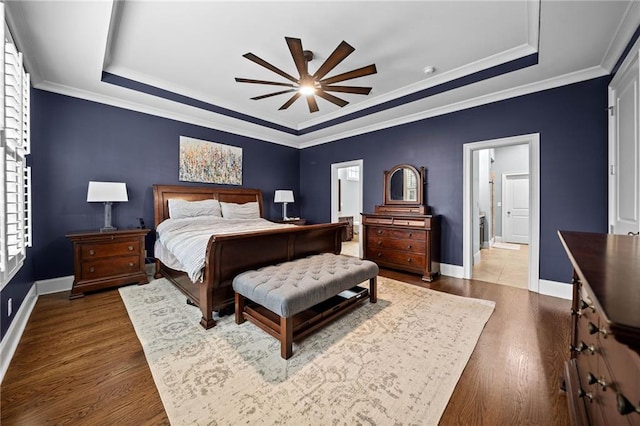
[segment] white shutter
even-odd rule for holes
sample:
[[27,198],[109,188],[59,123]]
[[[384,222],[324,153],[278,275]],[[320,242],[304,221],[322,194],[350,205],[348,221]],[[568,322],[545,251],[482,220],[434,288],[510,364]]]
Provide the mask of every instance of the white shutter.
[[[26,165],[26,156],[30,151],[30,117],[29,102],[30,90],[29,75],[25,72],[22,61],[22,55],[11,41],[3,18],[2,56],[1,91],[2,104],[0,144],[0,186],[2,190],[0,202],[0,281],[3,286],[12,278],[22,265],[26,257],[26,247],[31,245],[31,170]],[[0,15],[4,17],[4,5],[0,4]]]

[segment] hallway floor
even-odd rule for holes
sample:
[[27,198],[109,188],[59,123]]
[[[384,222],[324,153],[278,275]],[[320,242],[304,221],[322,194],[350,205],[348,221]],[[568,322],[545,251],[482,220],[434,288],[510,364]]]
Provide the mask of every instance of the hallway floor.
[[500,284],[527,289],[528,287],[528,266],[529,246],[524,244],[510,244],[506,246],[515,246],[519,249],[491,248],[481,250],[481,260],[473,268],[473,279],[493,283]]

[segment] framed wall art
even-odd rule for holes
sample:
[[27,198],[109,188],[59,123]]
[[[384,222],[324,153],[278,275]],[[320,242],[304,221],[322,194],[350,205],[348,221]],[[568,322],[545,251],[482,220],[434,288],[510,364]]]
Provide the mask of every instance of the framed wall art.
[[189,182],[215,183],[219,184],[242,185],[242,148],[238,147],[181,136],[180,140],[179,163],[179,180]]

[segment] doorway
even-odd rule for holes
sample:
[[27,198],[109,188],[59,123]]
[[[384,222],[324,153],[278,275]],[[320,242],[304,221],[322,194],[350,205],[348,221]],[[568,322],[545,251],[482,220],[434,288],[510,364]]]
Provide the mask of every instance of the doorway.
[[361,238],[361,215],[363,203],[363,159],[331,164],[331,222],[348,221],[353,228],[352,236],[351,240],[343,241],[343,253],[359,257],[361,258],[363,252]]
[[[484,150],[523,145],[528,154],[528,180],[521,179],[512,186],[526,185],[526,201],[522,200],[522,191],[518,194],[519,198],[515,200],[519,208],[526,204],[528,208],[528,217],[517,221],[516,233],[527,234],[529,244],[526,251],[522,252],[527,258],[528,271],[526,275],[527,287],[530,291],[539,292],[539,165],[539,134],[530,134],[520,136],[490,140],[464,144],[463,149],[464,162],[463,176],[463,278],[469,279],[473,276],[474,254],[474,236],[478,235],[477,228],[479,212],[477,194],[473,187],[478,185],[478,173],[474,172],[474,153]],[[502,213],[506,211],[503,200],[499,205],[496,201],[496,213],[492,219],[496,224],[490,235],[495,235],[495,241],[503,241],[504,235]],[[495,174],[501,176],[510,173],[505,171]],[[492,181],[496,182],[499,180],[490,174]],[[496,199],[502,201],[501,195],[496,194]],[[521,177],[527,174],[520,173]],[[490,240],[489,245],[494,243]]]

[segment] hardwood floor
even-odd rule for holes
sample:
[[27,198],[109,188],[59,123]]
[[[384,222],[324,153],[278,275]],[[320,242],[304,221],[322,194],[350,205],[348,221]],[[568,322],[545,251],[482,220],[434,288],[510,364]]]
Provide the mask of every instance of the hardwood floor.
[[[113,424],[143,425],[169,424],[140,345],[117,290],[109,290],[70,301],[67,292],[41,296],[37,302],[26,329],[1,386],[1,421],[2,426],[17,425],[69,424],[78,425]],[[440,291],[470,297],[495,300],[496,308],[486,326],[442,417],[440,425],[569,425],[566,397],[559,390],[563,362],[568,358],[570,301],[530,293],[526,290],[478,281],[441,277],[432,283],[424,283],[416,276],[382,269],[380,275]]]

